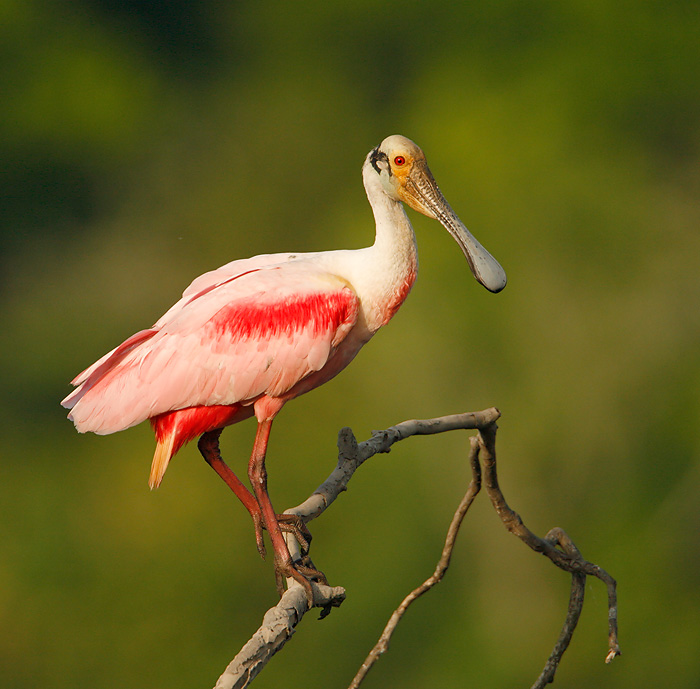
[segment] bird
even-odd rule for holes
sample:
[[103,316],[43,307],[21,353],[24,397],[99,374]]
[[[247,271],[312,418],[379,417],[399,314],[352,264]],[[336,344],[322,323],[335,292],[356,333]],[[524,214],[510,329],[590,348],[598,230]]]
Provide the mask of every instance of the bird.
[[[376,225],[374,244],[362,249],[299,253],[275,253],[232,261],[195,279],[176,302],[152,327],[139,331],[83,371],[71,382],[75,388],[62,402],[79,433],[111,434],[150,420],[157,440],[148,485],[158,488],[173,456],[187,443],[196,439],[202,456],[232,490],[252,517],[258,551],[265,558],[263,530],[267,530],[274,552],[274,567],[279,595],[286,577],[300,582],[312,602],[311,581],[326,581],[310,562],[293,561],[282,532],[292,532],[307,551],[310,534],[299,520],[275,513],[267,489],[266,451],[273,421],[287,402],[329,381],[345,368],[378,330],[389,322],[413,288],[418,268],[416,238],[403,204],[441,223],[459,244],[476,281],[495,294],[507,285],[504,269],[465,227],[439,190],[422,150],[409,138],[392,134],[367,154],[362,169],[363,183]],[[252,493],[222,459],[218,440],[224,428],[252,417],[258,422],[248,469]]]

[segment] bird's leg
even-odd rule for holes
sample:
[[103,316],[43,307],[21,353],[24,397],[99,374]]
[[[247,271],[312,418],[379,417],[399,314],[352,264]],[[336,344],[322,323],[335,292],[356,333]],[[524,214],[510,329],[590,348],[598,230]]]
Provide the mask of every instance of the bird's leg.
[[[198,447],[205,460],[218,474],[234,492],[244,505],[251,515],[254,524],[257,547],[261,557],[265,558],[266,552],[262,532],[265,527],[257,500],[223,460],[220,453],[219,438],[223,430],[219,428],[208,432],[202,435],[198,443]],[[295,515],[283,515],[276,515],[282,531],[292,533],[300,545],[302,557],[307,557],[312,536],[302,519]]]
[[272,419],[266,419],[259,422],[252,454],[249,463],[249,477],[262,514],[263,523],[270,536],[275,554],[275,570],[278,591],[281,597],[284,591],[283,581],[285,577],[293,578],[304,587],[310,604],[313,605],[313,593],[310,582],[310,577],[325,581],[325,577],[317,570],[293,563],[276,515],[271,503],[267,489],[267,474],[265,464],[266,451],[271,427]]
[[230,468],[222,459],[219,446],[219,437],[224,429],[220,428],[204,433],[198,441],[198,447],[205,460],[228,485],[250,513],[254,525],[257,548],[262,558],[265,558],[266,552],[262,533],[263,525],[263,519],[261,509],[256,499]]

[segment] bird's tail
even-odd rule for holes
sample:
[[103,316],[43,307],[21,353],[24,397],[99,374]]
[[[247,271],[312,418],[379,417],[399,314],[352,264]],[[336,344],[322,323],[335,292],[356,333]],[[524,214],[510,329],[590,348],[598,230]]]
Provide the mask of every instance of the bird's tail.
[[250,417],[254,412],[254,405],[244,406],[234,405],[197,406],[166,412],[151,418],[151,424],[155,432],[157,444],[152,464],[149,482],[150,489],[156,489],[160,484],[170,461],[183,445],[206,432],[216,429],[221,429],[228,425]]
[[149,487],[153,490],[159,487],[170,460],[175,453],[175,433],[170,433],[162,437],[158,438],[151,469],[149,481]]

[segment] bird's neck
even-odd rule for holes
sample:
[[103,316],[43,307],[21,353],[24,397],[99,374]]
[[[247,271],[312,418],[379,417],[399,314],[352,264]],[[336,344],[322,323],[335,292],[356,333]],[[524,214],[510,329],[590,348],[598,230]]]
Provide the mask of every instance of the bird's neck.
[[373,276],[371,290],[375,304],[375,324],[378,328],[389,321],[408,294],[415,280],[418,266],[416,241],[414,232],[401,202],[390,198],[383,189],[379,177],[370,169],[364,168],[363,173],[364,186],[376,221],[376,234],[374,244],[366,250],[367,272]]
[[384,190],[379,177],[368,165],[363,170],[363,179],[365,190],[373,212],[376,224],[376,234],[374,246],[378,248],[380,253],[388,255],[395,251],[403,249],[415,255],[416,249],[415,235],[401,202],[390,198]]

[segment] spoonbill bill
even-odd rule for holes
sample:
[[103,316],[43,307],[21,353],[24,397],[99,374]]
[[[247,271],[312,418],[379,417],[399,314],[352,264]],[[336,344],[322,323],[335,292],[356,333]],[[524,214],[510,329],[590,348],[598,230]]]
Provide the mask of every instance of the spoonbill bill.
[[[439,190],[420,147],[401,135],[392,135],[367,154],[362,170],[364,185],[377,225],[374,245],[357,250],[272,254],[234,261],[194,279],[177,303],[151,327],[137,332],[71,381],[77,388],[62,401],[78,431],[110,434],[150,420],[157,442],[148,485],[158,487],[173,456],[186,443],[199,437],[198,447],[205,459],[240,499],[252,517],[258,549],[264,557],[263,529],[268,531],[274,549],[277,584],[281,592],[283,576],[299,581],[313,601],[310,580],[322,578],[321,573],[291,559],[282,531],[293,531],[304,547],[308,531],[274,511],[267,491],[266,450],[273,420],[288,401],[327,382],[348,365],[379,328],[387,324],[405,300],[416,278],[418,264],[415,234],[401,202],[441,223],[459,244],[477,281],[493,293],[506,287],[506,273],[460,221]],[[254,416],[258,423],[248,470],[251,493],[222,459],[218,439],[224,427]]]

